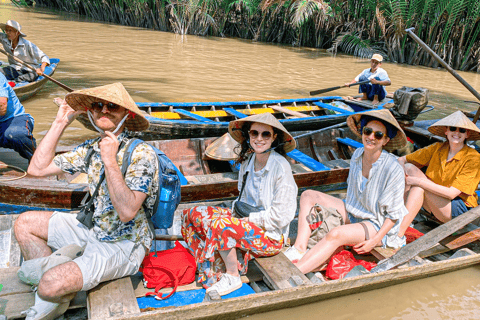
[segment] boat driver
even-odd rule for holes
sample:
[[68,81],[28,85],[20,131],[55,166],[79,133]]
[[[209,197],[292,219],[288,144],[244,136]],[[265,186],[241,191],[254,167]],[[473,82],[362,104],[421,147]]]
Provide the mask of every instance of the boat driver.
[[0,72],[2,72],[8,80],[18,82],[34,82],[45,70],[46,66],[50,65],[49,57],[44,53],[33,43],[25,39],[26,35],[21,30],[21,25],[17,22],[13,20],[8,20],[6,24],[0,24],[0,28],[5,32],[0,34],[0,40],[4,48],[4,50],[13,55],[17,58],[31,65],[36,67],[36,72],[19,63],[10,57],[8,58],[9,66],[0,68]]
[[353,84],[369,80],[369,83],[361,84],[359,88],[359,93],[363,94],[360,100],[368,100],[372,101],[372,104],[377,104],[386,97],[387,93],[385,86],[391,85],[391,82],[386,71],[381,67],[383,59],[382,55],[378,54],[373,54],[371,58],[371,67],[362,71],[355,79],[350,82],[344,84],[348,87]]

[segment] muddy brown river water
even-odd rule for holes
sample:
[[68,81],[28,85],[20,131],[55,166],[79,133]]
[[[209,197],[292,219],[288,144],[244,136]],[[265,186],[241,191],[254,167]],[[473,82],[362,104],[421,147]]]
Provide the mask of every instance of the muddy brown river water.
[[[1,0],[0,5],[0,22],[12,19],[19,21],[29,38],[51,57],[61,59],[54,78],[75,89],[79,89],[121,81],[137,102],[192,101],[223,101],[306,97],[311,90],[337,86],[349,81],[369,65],[369,60],[340,55],[334,56],[322,50],[258,43],[237,39],[207,38],[180,35],[136,28],[113,25],[91,21],[77,16],[38,8],[32,9],[16,8],[7,1]],[[340,319],[480,319],[480,266],[365,293],[352,295],[300,307],[250,317],[254,319],[305,319],[309,318]],[[393,85],[387,88],[390,93],[403,86],[422,87],[430,89],[430,103],[436,109],[419,117],[424,119],[441,117],[459,109],[470,111],[476,110],[475,105],[463,103],[463,100],[474,100],[473,96],[445,70],[386,63],[382,66],[389,74]],[[57,108],[52,102],[53,98],[65,95],[66,91],[49,82],[39,94],[23,103],[27,110],[35,119],[35,137],[41,141],[55,116]],[[76,123],[66,130],[61,143],[69,145],[96,135]],[[480,92],[480,74],[459,72],[462,77]],[[356,95],[356,89],[349,88],[333,91],[332,95]]]

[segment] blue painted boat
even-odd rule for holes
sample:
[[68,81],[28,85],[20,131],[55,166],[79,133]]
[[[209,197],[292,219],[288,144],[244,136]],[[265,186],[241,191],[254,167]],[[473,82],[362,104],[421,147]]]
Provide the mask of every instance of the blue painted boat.
[[[24,101],[36,94],[44,85],[48,80],[48,79],[43,76],[39,76],[34,82],[22,82],[16,83],[15,87],[13,88],[16,94],[20,101]],[[61,60],[54,58],[50,59],[51,64],[45,68],[45,73],[48,77],[53,75],[58,64]]]
[[227,132],[229,122],[246,116],[268,112],[273,114],[285,127],[289,132],[314,130],[331,126],[345,121],[347,117],[353,113],[380,108],[389,100],[385,99],[381,104],[374,106],[368,101],[346,100],[339,96],[326,97],[249,101],[221,102],[187,102],[137,103],[140,109],[146,112],[146,116],[152,125],[146,132],[138,133],[138,137],[147,140],[192,138],[205,137],[217,137]]

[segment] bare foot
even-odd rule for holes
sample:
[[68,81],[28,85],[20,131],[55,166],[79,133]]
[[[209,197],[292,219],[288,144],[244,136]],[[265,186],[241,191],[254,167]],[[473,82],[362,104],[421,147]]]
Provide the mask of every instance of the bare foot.
[[378,100],[373,100],[372,103],[372,105],[376,105],[380,103],[379,102]]

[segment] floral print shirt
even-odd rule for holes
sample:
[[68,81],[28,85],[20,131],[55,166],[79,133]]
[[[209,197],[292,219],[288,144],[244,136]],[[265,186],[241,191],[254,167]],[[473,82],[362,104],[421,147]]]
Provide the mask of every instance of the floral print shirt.
[[[141,143],[133,151],[130,164],[127,169],[125,176],[125,183],[130,190],[143,192],[148,195],[137,214],[133,219],[125,223],[121,221],[111,201],[106,179],[102,182],[97,196],[94,200],[93,228],[96,238],[100,241],[114,241],[127,240],[143,244],[146,248],[150,248],[153,236],[145,214],[145,209],[152,211],[159,190],[158,163],[154,150],[147,143]],[[73,151],[58,155],[54,158],[54,162],[62,171],[72,174],[79,172],[88,173],[89,194],[93,194],[104,170],[104,166],[101,158],[99,144],[100,138],[88,140],[76,147]],[[125,144],[117,154],[117,165],[121,168],[126,145]],[[87,172],[85,158],[89,148],[93,148],[94,152],[91,157]],[[128,132],[124,131],[117,137],[119,141],[128,140]]]

